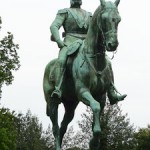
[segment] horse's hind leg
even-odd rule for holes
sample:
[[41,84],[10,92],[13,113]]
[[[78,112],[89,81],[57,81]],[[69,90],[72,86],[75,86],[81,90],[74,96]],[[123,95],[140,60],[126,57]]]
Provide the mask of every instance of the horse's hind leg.
[[49,106],[49,114],[47,115],[49,115],[52,122],[52,129],[55,140],[55,146],[56,150],[60,150],[60,139],[59,134],[60,136],[59,132],[58,119],[58,104],[53,102],[49,102],[51,103]]
[[64,104],[65,112],[64,117],[61,123],[60,132],[60,144],[62,144],[62,142],[64,135],[66,132],[68,125],[72,120],[74,116],[74,112],[78,104],[78,102],[70,101],[72,102],[64,102]]

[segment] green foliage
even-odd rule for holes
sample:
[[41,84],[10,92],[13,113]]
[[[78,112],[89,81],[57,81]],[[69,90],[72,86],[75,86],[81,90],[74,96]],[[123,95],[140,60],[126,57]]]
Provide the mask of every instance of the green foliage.
[[54,139],[52,135],[52,130],[51,132],[50,127],[45,131],[42,126],[37,117],[32,115],[30,111],[27,112],[26,115],[21,114],[21,113],[17,115],[14,111],[12,112],[11,113],[9,109],[1,108],[0,111],[0,150],[47,150],[52,149],[52,148],[54,144]]
[[[32,115],[29,110],[25,115],[21,114],[16,114],[13,110],[11,113],[9,109],[1,108],[0,111],[0,150],[9,150],[7,149],[16,150],[55,150],[54,145],[54,138],[50,126],[44,131],[42,125],[39,121],[37,117]],[[129,120],[126,115],[122,115],[121,109],[116,105],[113,106],[107,105],[101,117],[101,125],[102,129],[101,140],[101,150],[110,150],[108,149],[115,150],[150,150],[150,145],[149,143],[150,139],[150,126],[147,128],[142,128],[136,133],[132,125],[130,125]],[[72,127],[69,128],[64,137],[62,146],[62,150],[87,150],[89,147],[89,141],[92,136],[92,130],[91,132],[92,124],[92,114],[91,110],[87,107],[87,112],[82,114],[83,119],[79,123],[80,130],[76,133]]]
[[46,148],[47,147],[51,150],[55,149],[54,148],[54,138],[50,125],[49,125],[46,131],[43,131],[43,136],[42,137],[46,144]]
[[75,131],[73,130],[73,126],[71,126],[67,131],[64,136],[62,144],[62,150],[70,150],[70,148],[74,147],[75,143],[74,145],[75,140],[74,137]]
[[47,142],[44,137],[43,137],[45,133],[44,132],[41,124],[36,116],[32,116],[31,112],[29,110],[24,117],[22,114],[20,114],[18,115],[17,126],[17,143],[16,142],[17,148],[15,149],[20,150],[47,150],[48,148],[46,142],[47,144]]
[[[18,48],[19,50],[19,45],[14,43],[13,38],[13,34],[9,32],[8,32],[6,36],[2,39],[0,41],[0,95],[1,93],[1,89],[3,84],[9,85],[10,84],[11,84],[14,78],[12,71],[17,70],[19,69],[20,65],[19,57],[17,51]],[[0,20],[0,25],[1,23],[1,18]]]
[[[115,105],[111,106],[107,104],[107,105],[104,110],[104,111],[101,116],[100,121],[101,119],[101,123],[102,133],[100,138],[101,142],[101,146],[100,149],[103,150],[133,150],[135,145],[134,136],[135,129],[134,128],[132,124],[131,126],[128,118],[127,120],[127,115],[123,115],[121,110],[118,105]],[[90,109],[88,107],[87,112],[82,115],[83,119],[79,122],[79,126],[81,130],[78,134],[78,139],[79,137],[77,144],[81,149],[88,149],[89,143],[89,141],[92,136],[92,132],[91,130],[92,126],[92,122],[93,118],[92,117],[92,113]]]
[[101,121],[103,133],[101,136],[101,140],[103,144],[101,149],[106,150],[110,150],[108,149],[115,150],[131,150],[133,149],[135,145],[134,136],[135,130],[133,126],[134,125],[130,125],[130,122],[128,118],[127,119],[127,114],[123,115],[121,110],[119,106],[117,105],[112,105],[114,106],[107,105],[104,112],[101,117]]
[[137,145],[136,150],[150,150],[150,126],[149,124],[147,128],[140,128],[138,132],[136,134],[135,132],[135,136],[137,143]]
[[68,150],[81,150],[81,149],[77,147],[72,147],[74,148],[65,149]]
[[17,134],[16,125],[15,121],[16,123],[16,115],[14,111],[12,112],[11,113],[9,109],[1,108],[0,111],[0,150],[6,150],[10,149],[12,150],[16,150],[16,140]]

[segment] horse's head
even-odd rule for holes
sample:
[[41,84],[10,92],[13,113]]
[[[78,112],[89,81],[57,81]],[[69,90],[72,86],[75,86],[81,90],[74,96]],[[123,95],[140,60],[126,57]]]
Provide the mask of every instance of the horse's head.
[[121,0],[116,0],[114,3],[109,1],[107,2],[104,0],[100,0],[101,4],[101,13],[99,14],[99,18],[97,18],[99,23],[99,27],[101,31],[103,40],[104,40],[104,43],[106,47],[107,52],[108,51],[114,51],[116,50],[118,45],[117,32],[118,25],[121,20],[121,16],[120,18],[119,13],[117,7],[120,1]]

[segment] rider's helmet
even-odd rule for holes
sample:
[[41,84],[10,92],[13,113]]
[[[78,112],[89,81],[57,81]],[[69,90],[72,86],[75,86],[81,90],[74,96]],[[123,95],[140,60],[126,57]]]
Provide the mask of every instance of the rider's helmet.
[[70,0],[71,7],[77,5],[79,6],[82,5],[82,0]]

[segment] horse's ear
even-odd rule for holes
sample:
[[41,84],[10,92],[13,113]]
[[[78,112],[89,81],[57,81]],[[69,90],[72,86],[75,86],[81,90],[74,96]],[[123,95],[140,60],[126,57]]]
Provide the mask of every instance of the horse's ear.
[[105,0],[100,0],[101,5],[104,6],[105,4]]
[[118,6],[120,2],[120,0],[117,0],[114,2],[116,6]]

